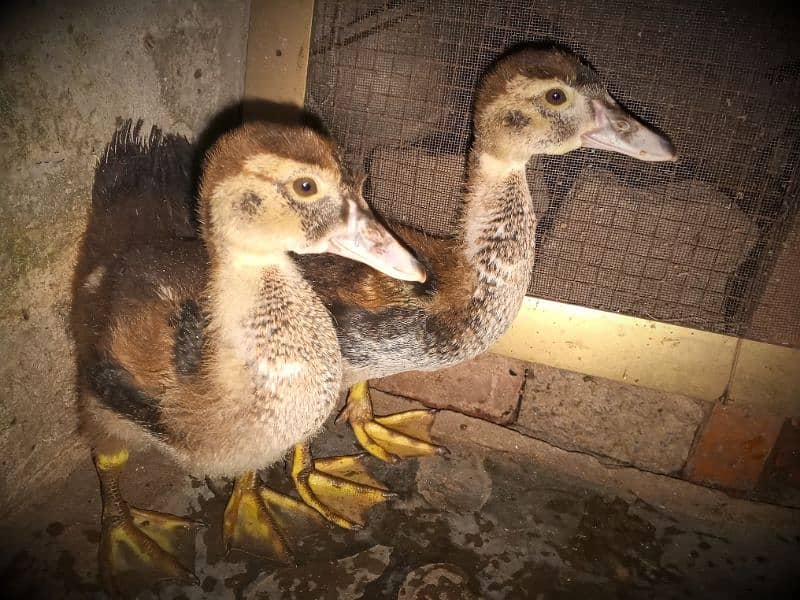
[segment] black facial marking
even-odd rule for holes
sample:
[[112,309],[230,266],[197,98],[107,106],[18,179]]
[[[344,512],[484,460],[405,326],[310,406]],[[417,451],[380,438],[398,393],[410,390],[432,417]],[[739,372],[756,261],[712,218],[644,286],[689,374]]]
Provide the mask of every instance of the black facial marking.
[[239,206],[241,211],[251,216],[255,215],[262,202],[261,198],[252,192],[250,192],[243,195],[240,201]]
[[551,123],[550,138],[551,142],[556,143],[565,140],[575,134],[576,128],[575,123],[571,120],[567,119],[564,114],[556,110],[551,110],[546,107],[537,106],[542,116]]
[[188,376],[195,375],[199,370],[203,349],[203,336],[205,324],[205,320],[199,306],[195,300],[190,299],[184,302],[179,309],[170,318],[170,324],[175,328],[174,335],[173,363],[177,373]]
[[281,193],[289,206],[299,214],[301,221],[301,226],[306,237],[310,241],[316,241],[324,236],[333,224],[337,222],[343,210],[341,202],[331,200],[329,196],[322,197],[312,202],[304,202],[296,199],[285,187],[281,187]]
[[510,111],[504,116],[503,120],[504,124],[514,129],[520,130],[526,127],[530,124],[530,118],[519,111]]
[[88,369],[85,375],[89,385],[103,404],[111,410],[145,428],[155,435],[165,435],[167,431],[165,426],[161,419],[161,408],[158,400],[148,395],[136,387],[133,383],[129,372],[116,362],[111,360],[107,360],[95,364]]

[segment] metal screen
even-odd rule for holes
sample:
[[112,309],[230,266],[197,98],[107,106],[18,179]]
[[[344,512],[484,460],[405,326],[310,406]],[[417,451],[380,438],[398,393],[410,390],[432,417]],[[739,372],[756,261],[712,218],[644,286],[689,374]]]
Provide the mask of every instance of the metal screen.
[[517,42],[552,40],[572,48],[595,66],[613,95],[638,116],[664,130],[675,142],[682,159],[676,164],[648,164],[598,151],[582,150],[563,157],[542,157],[529,167],[529,181],[538,218],[537,257],[530,295],[786,345],[800,346],[800,229],[797,176],[800,147],[800,22],[788,2],[658,2],[635,0],[466,1],[374,1],[316,0],[306,105],[322,117],[344,148],[351,165],[369,173],[368,199],[379,212],[437,235],[452,234],[470,131],[470,105],[478,77],[491,60]]

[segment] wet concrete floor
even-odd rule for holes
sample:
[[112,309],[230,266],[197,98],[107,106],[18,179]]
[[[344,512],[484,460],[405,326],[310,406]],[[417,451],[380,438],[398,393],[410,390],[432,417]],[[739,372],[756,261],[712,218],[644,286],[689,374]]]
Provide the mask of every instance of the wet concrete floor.
[[[140,597],[182,600],[195,598],[468,599],[489,598],[578,599],[671,598],[800,598],[800,519],[791,527],[794,511],[775,507],[775,522],[668,509],[671,502],[644,501],[628,492],[587,481],[564,461],[565,469],[475,437],[519,435],[495,426],[472,427],[473,419],[449,416],[450,431],[439,432],[453,453],[447,458],[435,457],[389,465],[370,461],[370,470],[399,494],[399,498],[373,510],[368,528],[357,532],[322,527],[291,538],[298,565],[287,567],[235,552],[225,557],[221,542],[221,520],[231,482],[197,480],[177,470],[168,460],[155,453],[134,454],[122,482],[123,494],[135,506],[193,516],[209,524],[198,534],[195,570],[200,583],[194,586],[167,585]],[[100,517],[100,500],[95,474],[88,458],[60,485],[2,523],[2,586],[4,598],[102,598],[95,576]],[[317,456],[358,450],[347,427],[333,425],[315,441]],[[292,488],[281,464],[264,473],[267,482],[286,492]]]

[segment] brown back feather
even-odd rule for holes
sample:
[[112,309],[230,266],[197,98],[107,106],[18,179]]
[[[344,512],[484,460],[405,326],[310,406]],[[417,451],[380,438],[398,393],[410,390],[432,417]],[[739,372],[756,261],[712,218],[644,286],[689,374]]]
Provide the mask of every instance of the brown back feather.
[[109,304],[109,324],[100,343],[100,347],[131,373],[138,386],[149,393],[160,395],[165,389],[179,384],[182,378],[176,363],[176,338],[180,315],[185,302],[199,300],[203,297],[207,271],[204,248],[200,241],[184,242],[168,240],[159,246],[129,253],[109,276],[114,279],[114,293]]
[[398,306],[412,306],[422,309],[431,314],[442,314],[463,303],[474,288],[475,280],[474,270],[468,267],[454,240],[433,237],[412,228],[396,224],[389,224],[389,228],[413,251],[418,259],[426,265],[430,278],[423,284],[401,281],[390,277],[366,265],[333,255],[304,255],[295,257],[306,278],[326,305],[348,305],[375,312],[381,309]]

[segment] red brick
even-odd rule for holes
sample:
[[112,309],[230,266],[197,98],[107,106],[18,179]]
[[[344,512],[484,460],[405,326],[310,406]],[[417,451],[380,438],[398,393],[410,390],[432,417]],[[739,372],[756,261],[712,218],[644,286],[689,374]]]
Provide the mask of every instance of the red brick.
[[776,416],[752,413],[735,407],[718,404],[714,408],[690,457],[685,471],[687,478],[693,481],[720,487],[745,491],[750,491],[755,489],[781,429],[784,419]]
[[416,400],[429,407],[452,410],[500,424],[509,424],[516,419],[521,392],[525,381],[526,362],[487,353],[465,363],[449,368],[431,372],[412,371],[370,381],[371,387],[392,394]]
[[791,503],[783,499],[790,497],[797,498],[800,491],[800,418],[786,419],[763,471],[759,485],[759,491],[763,491],[769,497],[781,499],[786,504]]

